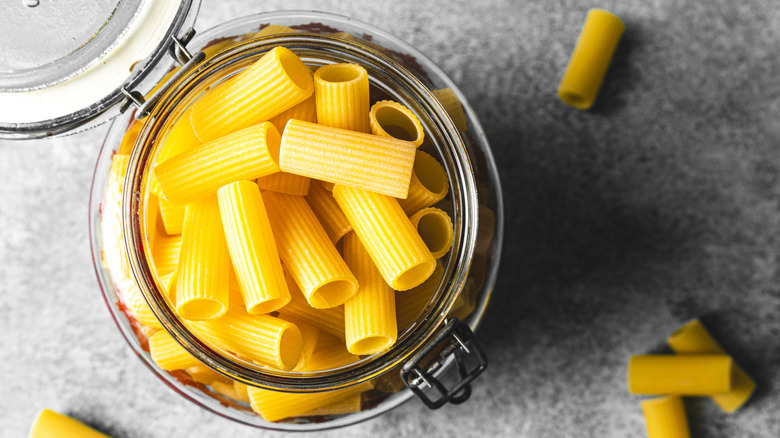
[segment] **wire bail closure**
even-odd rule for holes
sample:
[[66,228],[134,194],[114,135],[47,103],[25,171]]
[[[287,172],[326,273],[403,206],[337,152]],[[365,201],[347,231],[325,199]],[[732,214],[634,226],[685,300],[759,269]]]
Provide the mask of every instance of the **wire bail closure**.
[[[447,403],[459,404],[465,402],[471,395],[471,382],[484,371],[488,363],[487,358],[482,350],[474,343],[473,333],[467,324],[455,318],[451,318],[446,323],[443,329],[424,347],[413,356],[401,369],[401,379],[426,406],[431,409],[437,409]],[[454,356],[460,380],[449,390],[435,375],[446,363],[450,356]],[[421,366],[421,362],[431,354],[436,348],[441,348],[437,358],[425,368]],[[436,400],[431,398],[423,391],[425,386],[435,389],[439,396]],[[467,370],[465,360],[469,357],[476,358],[477,365]]]

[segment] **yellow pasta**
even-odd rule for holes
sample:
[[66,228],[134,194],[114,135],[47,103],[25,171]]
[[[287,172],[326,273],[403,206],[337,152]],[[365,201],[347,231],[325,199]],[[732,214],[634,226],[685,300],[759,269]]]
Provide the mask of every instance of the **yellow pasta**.
[[164,277],[177,269],[182,239],[182,235],[176,235],[157,239],[154,244],[152,254],[155,271],[158,277]]
[[175,204],[186,204],[214,193],[221,187],[232,182],[253,179],[280,171],[278,166],[280,135],[271,123],[265,122],[238,131],[171,158],[159,164],[154,168],[158,181],[167,200]]
[[238,381],[233,381],[234,388],[236,392],[236,400],[244,402],[248,404],[250,402],[248,394],[248,386]]
[[449,187],[449,181],[445,170],[441,164],[434,158],[430,155],[422,151],[417,151],[416,153],[412,176],[410,182],[408,196],[404,199],[399,199],[399,203],[405,212],[410,215],[423,208],[431,206],[442,200],[447,195]]
[[325,371],[350,365],[358,361],[360,357],[349,352],[343,342],[332,343],[328,342],[326,338],[323,338],[323,343],[319,344],[311,356],[304,371]]
[[248,181],[239,181],[222,187],[218,191],[219,208],[230,255],[246,308],[250,314],[261,314],[273,312],[283,307],[290,301],[290,297],[273,234],[264,203],[257,185]]
[[108,435],[103,434],[91,428],[83,423],[68,416],[44,408],[38,415],[34,421],[30,430],[29,438],[109,438]]
[[397,325],[399,332],[406,330],[418,317],[433,297],[438,289],[439,285],[444,273],[444,266],[439,262],[436,267],[432,275],[424,282],[420,285],[408,291],[397,291],[395,294]]
[[192,320],[201,320],[217,318],[226,313],[228,306],[228,293],[230,269],[230,258],[221,219],[217,197],[213,196],[188,205],[186,215],[179,259],[176,292],[176,310],[180,317]]
[[588,13],[584,26],[558,89],[558,95],[563,102],[578,109],[589,109],[595,100],[615,50],[624,30],[624,24],[617,16],[605,10],[591,9]]
[[316,309],[311,306],[288,273],[287,281],[291,297],[290,303],[279,311],[279,317],[284,319],[299,318],[311,323],[322,331],[342,339],[345,339],[345,326],[343,306],[340,306],[327,309]]
[[248,393],[252,409],[266,420],[274,422],[290,417],[302,415],[315,409],[353,397],[371,389],[373,385],[368,381],[360,384],[345,388],[332,391],[313,393],[290,393],[274,391],[253,387],[248,387]]
[[176,341],[169,333],[164,330],[159,330],[152,335],[149,339],[149,349],[151,356],[155,363],[163,369],[169,371],[189,368],[195,366],[202,365],[199,361]]
[[689,428],[684,406],[681,398],[677,396],[668,396],[642,401],[641,405],[644,414],[648,438],[690,438]]
[[258,32],[254,34],[254,37],[258,37],[271,35],[293,33],[297,33],[297,31],[289,27],[281,25],[273,24],[269,24],[264,27]]
[[[667,338],[668,345],[678,354],[727,354],[714,339],[698,319],[691,320]],[[754,381],[740,366],[735,363],[733,365],[732,386],[731,391],[725,393],[712,395],[713,401],[725,412],[732,413],[741,407],[752,395],[756,386]]]
[[392,101],[387,100],[377,102],[371,107],[369,115],[369,121],[371,132],[376,135],[393,137],[402,140],[411,142],[417,146],[422,145],[424,138],[424,133],[423,128],[416,116],[405,106],[399,103]]
[[323,309],[339,306],[356,294],[358,286],[357,281],[307,203],[304,198],[265,191],[262,195],[281,258],[290,274],[312,307]]
[[166,199],[162,198],[158,198],[159,206],[159,211],[164,225],[165,231],[168,235],[176,235],[182,233],[185,210],[185,206],[173,204]]
[[321,66],[314,74],[314,85],[318,123],[331,127],[366,133],[370,132],[369,117],[369,84],[368,75],[364,67],[354,64],[344,63]]
[[153,246],[154,242],[160,234],[164,234],[161,229],[162,221],[159,210],[159,203],[158,198],[154,195],[150,195],[141,205],[140,209],[143,213],[146,227],[142,229],[142,236],[147,239],[148,245]]
[[[310,184],[310,178],[285,172],[278,172],[273,174],[261,177],[257,179],[258,187],[263,190],[268,190],[286,194],[301,196],[306,196],[309,190]],[[292,119],[296,119],[316,123],[316,112],[314,96],[312,96],[303,102],[269,120],[277,129],[282,134],[288,121]]]
[[314,87],[311,74],[302,61],[291,51],[283,47],[275,47],[252,65],[225,83],[211,90],[197,101],[192,110],[191,123],[196,136],[203,142],[211,141],[236,131],[267,120],[307,99],[313,92]]
[[234,385],[234,382],[215,381],[210,385],[213,391],[223,395],[230,399],[234,400],[243,401],[248,403],[248,396]]
[[187,368],[185,371],[189,374],[193,381],[205,385],[212,385],[216,382],[221,382],[225,383],[229,381],[229,379],[223,375],[218,373],[205,365],[201,364]]
[[630,393],[637,394],[701,395],[708,395],[724,393],[731,390],[732,360],[728,355],[639,355],[631,357],[628,368],[628,388]]
[[336,185],[332,193],[336,200],[385,280],[395,290],[408,290],[424,282],[434,271],[437,262],[398,203],[396,199],[368,191],[340,185]]
[[356,355],[370,355],[387,349],[396,342],[398,332],[397,327],[395,303],[395,293],[384,280],[358,238],[354,233],[350,233],[343,239],[343,249],[344,259],[357,279],[359,284],[358,293],[352,298],[344,303],[346,343],[349,352]]
[[[202,144],[195,135],[190,122],[191,109],[187,109],[176,121],[170,129],[160,145],[155,158],[155,163],[160,163],[172,157],[193,149]],[[156,176],[155,170],[153,168],[150,177],[149,190],[158,196],[163,197],[163,193]]]
[[413,143],[396,139],[340,129],[291,119],[286,126],[281,144],[280,165],[283,171],[335,183],[364,189],[400,198],[406,198],[414,162],[415,148]]
[[292,370],[297,364],[300,358],[302,347],[302,336],[300,330],[293,324],[278,318],[266,315],[250,315],[242,311],[230,309],[223,317],[206,321],[192,321],[186,322],[196,334],[214,347],[241,355],[258,362],[285,371]]
[[340,415],[359,412],[362,410],[362,399],[360,394],[358,394],[348,398],[311,410],[300,415],[303,416],[329,416]]
[[409,219],[435,258],[439,258],[445,255],[449,250],[453,243],[453,224],[448,214],[442,210],[437,208],[429,207],[420,210],[413,214]]
[[332,193],[325,188],[321,182],[316,181],[310,186],[309,193],[306,197],[307,202],[330,238],[334,244],[337,242],[352,229],[351,225],[343,213],[333,197]]
[[447,88],[432,90],[432,93],[439,101],[452,120],[457,129],[462,132],[466,131],[468,127],[467,119],[460,100],[454,90]]
[[314,351],[321,334],[320,330],[313,324],[300,317],[297,317],[290,314],[279,315],[279,318],[292,323],[296,325],[301,332],[302,338],[302,346],[301,355],[299,361],[296,365],[293,370],[298,371],[304,369],[307,365]]
[[177,276],[177,272],[175,270],[158,279],[165,293],[169,298],[175,306],[175,288]]
[[123,137],[120,143],[120,145],[117,151],[117,154],[124,155],[130,155],[131,152],[143,125],[142,121],[133,121],[128,128]]

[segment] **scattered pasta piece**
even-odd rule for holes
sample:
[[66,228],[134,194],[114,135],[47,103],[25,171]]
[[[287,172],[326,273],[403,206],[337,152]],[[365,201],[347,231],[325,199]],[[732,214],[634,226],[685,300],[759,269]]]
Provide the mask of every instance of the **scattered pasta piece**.
[[630,358],[628,369],[628,386],[629,392],[634,394],[663,395],[708,395],[724,393],[731,390],[732,361],[730,357],[725,355],[637,355]]
[[667,396],[643,401],[641,404],[645,419],[648,438],[690,438],[689,428],[683,403],[681,398],[677,396]]
[[68,416],[44,408],[37,416],[32,425],[29,436],[31,438],[109,438],[108,435],[103,434],[91,428],[83,423]]

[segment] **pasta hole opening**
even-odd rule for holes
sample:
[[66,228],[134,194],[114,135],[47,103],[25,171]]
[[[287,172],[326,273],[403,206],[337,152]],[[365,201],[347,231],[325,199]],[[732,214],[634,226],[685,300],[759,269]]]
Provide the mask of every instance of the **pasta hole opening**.
[[430,251],[435,254],[446,251],[451,241],[450,236],[452,233],[451,228],[451,224],[444,215],[435,212],[423,215],[420,219],[417,225],[417,230],[420,236],[423,240]]
[[418,153],[413,166],[413,171],[415,175],[424,188],[435,194],[440,195],[447,192],[448,188],[448,181],[446,173],[440,164],[432,157],[421,152]]
[[348,280],[333,280],[317,288],[312,294],[309,301],[312,307],[323,309],[335,307],[339,306],[349,299],[356,293],[357,289],[356,285],[352,282]]
[[390,106],[386,106],[378,109],[375,115],[377,122],[384,131],[391,136],[398,139],[411,142],[418,142],[421,138],[421,133],[415,124],[405,112],[397,108]]
[[247,312],[253,315],[260,315],[269,313],[273,312],[282,308],[289,303],[290,299],[288,298],[281,297],[257,303],[251,306],[247,307]]
[[269,122],[264,122],[265,128],[266,129],[265,136],[265,144],[269,154],[271,158],[278,167],[280,162],[281,136],[279,132],[273,124]]
[[562,90],[559,94],[560,99],[566,103],[576,108],[581,109],[586,109],[590,107],[590,103],[585,97],[578,93]]
[[352,344],[349,349],[349,352],[356,355],[371,355],[383,351],[394,343],[394,338],[387,336],[371,336],[359,340]]
[[355,81],[360,79],[366,75],[365,69],[359,66],[351,64],[334,64],[332,65],[324,66],[317,70],[316,76],[323,81],[334,83]]
[[294,368],[298,363],[302,353],[302,336],[300,331],[296,326],[291,323],[282,330],[279,342],[280,347],[279,352],[279,359],[281,368],[285,371],[288,371]]
[[424,262],[411,267],[399,275],[395,280],[391,286],[393,289],[401,291],[408,290],[421,284],[431,276],[436,266],[436,262]]
[[179,314],[182,318],[193,320],[206,320],[218,318],[226,312],[226,306],[220,301],[212,299],[206,299],[198,298],[187,301],[180,304],[177,309]]
[[276,49],[277,57],[284,71],[297,87],[303,90],[313,90],[313,80],[310,72],[304,63],[293,53],[288,49],[281,47]]

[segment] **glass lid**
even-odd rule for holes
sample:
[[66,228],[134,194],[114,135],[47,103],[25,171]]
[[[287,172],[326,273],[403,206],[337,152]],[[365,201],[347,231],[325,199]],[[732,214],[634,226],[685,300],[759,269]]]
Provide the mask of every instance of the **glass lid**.
[[193,24],[201,0],[69,0],[65,2],[50,0],[9,0],[0,16],[0,128],[0,138],[33,138],[77,132],[107,121],[121,112],[120,104],[127,99],[125,92],[147,93],[165,73],[170,65],[160,66],[172,37],[178,37]]

